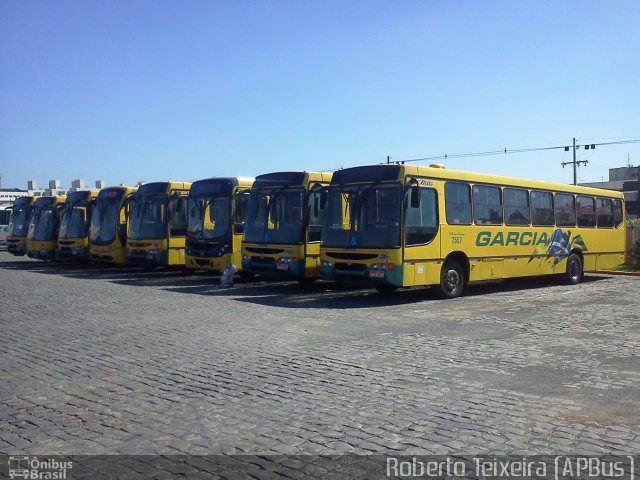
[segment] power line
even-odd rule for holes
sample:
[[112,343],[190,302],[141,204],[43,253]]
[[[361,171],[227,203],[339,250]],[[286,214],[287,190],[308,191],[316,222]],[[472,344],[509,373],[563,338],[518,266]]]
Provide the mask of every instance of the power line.
[[[512,148],[506,148],[493,150],[452,154],[444,154],[401,160],[400,163],[437,160],[443,160],[455,158],[462,158],[488,156],[495,155],[521,153],[556,150],[561,150],[569,151],[573,146],[561,145],[556,146],[542,147]],[[592,143],[581,145],[575,145],[575,148],[594,149],[598,146],[603,146],[636,143],[640,143],[640,139],[632,139],[630,140],[625,140],[609,142]]]

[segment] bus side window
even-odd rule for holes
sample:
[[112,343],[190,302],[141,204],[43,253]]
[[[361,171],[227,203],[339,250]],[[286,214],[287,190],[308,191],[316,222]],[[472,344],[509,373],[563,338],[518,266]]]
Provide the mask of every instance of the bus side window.
[[617,229],[622,224],[623,220],[623,212],[622,201],[617,199],[613,201],[613,207],[614,225],[615,225]]
[[186,236],[186,204],[187,196],[181,196],[179,197],[171,197],[169,204],[169,218],[170,236]]
[[326,194],[326,188],[319,188],[310,192],[308,199],[307,212],[308,210],[308,242],[319,242],[321,239],[321,234],[325,212],[326,202],[323,204],[321,197]]
[[529,192],[524,189],[510,188],[504,188],[504,201],[505,221],[506,225],[530,225],[530,220]]
[[533,190],[530,195],[532,215],[532,224],[535,226],[553,226],[555,223],[553,205],[553,198],[551,192]]
[[596,206],[597,224],[598,228],[611,228],[614,226],[613,221],[613,213],[612,200],[605,198],[596,198]]
[[447,182],[445,186],[445,203],[447,223],[451,225],[457,224],[464,225],[470,225],[472,217],[472,206],[471,202],[470,185],[463,183],[451,182]]
[[405,242],[405,246],[426,244],[431,242],[437,234],[438,228],[436,191],[432,189],[428,189],[424,188],[420,189],[420,204],[416,207],[412,207],[410,199],[411,193],[411,189],[406,190],[404,203],[405,209],[405,223],[404,228]]
[[595,208],[595,201],[593,197],[584,196],[578,195],[576,199],[577,203],[578,227],[596,227]]
[[503,216],[501,197],[501,191],[499,187],[480,185],[474,185],[473,190],[473,202],[474,220],[477,225],[501,225]]
[[554,201],[556,222],[557,226],[574,227],[576,226],[576,216],[575,199],[572,194],[556,193]]
[[234,233],[238,234],[242,234],[244,230],[244,226],[247,214],[247,210],[250,196],[250,190],[248,189],[237,193],[234,198],[234,218],[233,223]]

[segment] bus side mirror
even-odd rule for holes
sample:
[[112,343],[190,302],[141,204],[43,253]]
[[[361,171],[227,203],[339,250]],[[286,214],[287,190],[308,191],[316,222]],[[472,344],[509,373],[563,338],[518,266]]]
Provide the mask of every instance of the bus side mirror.
[[327,203],[328,193],[326,189],[322,189],[320,193],[320,208],[323,209],[325,208]]
[[410,198],[410,204],[411,208],[419,208],[420,206],[420,187],[418,186],[413,186],[411,187]]

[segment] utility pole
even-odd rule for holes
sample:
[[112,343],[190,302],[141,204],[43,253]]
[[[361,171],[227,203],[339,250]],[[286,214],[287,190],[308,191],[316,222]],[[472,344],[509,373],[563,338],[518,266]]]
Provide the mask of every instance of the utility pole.
[[390,156],[387,156],[387,164],[391,163],[390,162]]
[[[573,138],[573,162],[562,162],[563,169],[567,165],[573,165],[573,185],[577,185],[577,168],[580,164],[587,165],[589,160],[584,160],[576,161],[576,150],[580,147],[576,145],[576,140],[577,139]],[[585,149],[589,149],[589,145],[585,145]],[[591,149],[595,149],[595,145],[591,145]],[[568,151],[570,147],[565,147],[565,151]]]

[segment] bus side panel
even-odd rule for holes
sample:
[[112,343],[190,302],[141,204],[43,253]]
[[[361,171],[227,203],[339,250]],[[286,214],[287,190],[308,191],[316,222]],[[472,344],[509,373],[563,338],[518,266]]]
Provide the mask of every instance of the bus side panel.
[[403,287],[436,284],[440,282],[441,254],[441,244],[443,235],[447,228],[447,225],[441,225],[435,238],[429,244],[405,247],[404,252],[403,275]]
[[172,265],[185,266],[185,237],[170,237],[168,243],[168,259],[167,264]]
[[313,243],[308,243],[306,246],[306,252],[305,267],[304,278],[320,278],[320,242],[315,242]]

